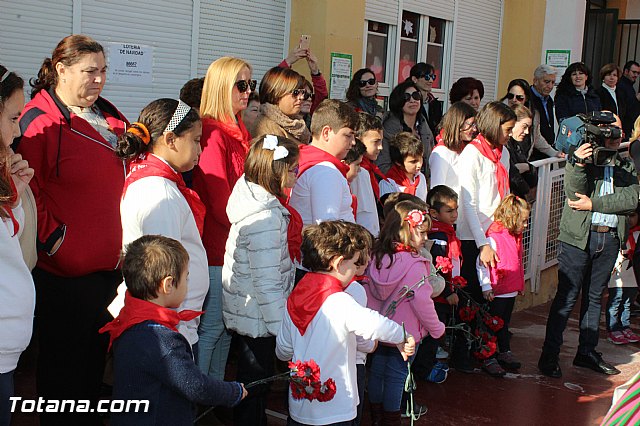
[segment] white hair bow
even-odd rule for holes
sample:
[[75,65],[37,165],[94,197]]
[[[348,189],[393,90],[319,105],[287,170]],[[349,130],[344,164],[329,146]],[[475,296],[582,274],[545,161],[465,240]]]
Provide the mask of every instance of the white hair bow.
[[278,145],[278,138],[273,135],[266,135],[263,141],[263,149],[271,150],[274,151],[273,161],[278,160],[288,157],[289,151],[283,146]]

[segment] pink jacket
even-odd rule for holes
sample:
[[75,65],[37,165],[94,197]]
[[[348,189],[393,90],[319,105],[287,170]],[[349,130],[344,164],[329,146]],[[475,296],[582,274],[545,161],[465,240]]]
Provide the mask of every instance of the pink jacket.
[[[398,300],[400,292],[405,285],[411,287],[424,277],[429,276],[430,266],[428,260],[418,255],[407,252],[401,252],[393,254],[393,262],[389,268],[392,259],[388,256],[384,256],[379,270],[376,267],[374,258],[369,265],[368,271],[371,281],[365,288],[368,296],[368,307],[377,311],[384,315],[389,305]],[[407,333],[413,335],[417,343],[429,334],[435,338],[442,337],[446,326],[439,320],[431,298],[432,288],[426,280],[418,289],[414,288],[414,294],[413,298],[404,299],[396,305],[395,313],[390,314],[389,318],[400,324],[404,322]]]

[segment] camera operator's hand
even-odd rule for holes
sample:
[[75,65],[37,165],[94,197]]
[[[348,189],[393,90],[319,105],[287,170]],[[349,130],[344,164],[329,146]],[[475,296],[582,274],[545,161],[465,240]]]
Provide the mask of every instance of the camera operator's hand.
[[[584,143],[581,145],[574,151],[573,156],[581,160],[583,160],[591,156],[593,152],[593,148],[590,143]],[[576,162],[576,166],[584,167],[584,164],[581,162]]]
[[572,209],[582,211],[592,211],[592,202],[590,198],[586,195],[575,192],[575,196],[579,198],[575,201],[568,199],[568,204]]

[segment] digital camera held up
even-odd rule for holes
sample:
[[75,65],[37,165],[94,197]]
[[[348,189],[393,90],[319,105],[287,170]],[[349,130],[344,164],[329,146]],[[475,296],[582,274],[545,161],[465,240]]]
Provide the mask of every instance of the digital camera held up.
[[[555,143],[556,148],[567,154],[567,160],[572,164],[578,162],[591,163],[596,166],[610,166],[614,165],[617,150],[609,149],[604,146],[605,139],[616,139],[622,137],[622,130],[618,127],[610,125],[616,121],[613,113],[594,111],[587,115],[583,114],[579,114],[561,121],[560,126]],[[593,155],[581,161],[573,155],[575,150],[584,143],[590,143],[593,148]]]

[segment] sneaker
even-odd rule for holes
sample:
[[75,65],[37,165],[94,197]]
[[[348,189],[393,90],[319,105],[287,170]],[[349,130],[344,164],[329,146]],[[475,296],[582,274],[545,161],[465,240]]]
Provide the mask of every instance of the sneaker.
[[626,328],[622,330],[622,333],[630,343],[635,343],[640,342],[640,336],[639,336],[633,332],[631,328]]
[[482,369],[490,375],[494,377],[503,377],[507,372],[501,367],[496,358],[489,358],[483,362]]
[[[416,419],[423,415],[427,413],[427,407],[423,405],[415,403],[414,404],[413,409],[413,413],[414,419]],[[408,412],[409,408],[408,404],[407,407],[403,412],[402,411],[401,418],[408,418],[410,417],[410,413]]]
[[448,375],[449,368],[447,364],[442,362],[436,362],[434,366],[429,374],[426,378],[427,381],[434,383],[443,383],[446,379]]
[[507,369],[516,370],[520,368],[522,364],[514,356],[510,350],[505,352],[501,352],[497,354],[497,358],[498,362],[502,367]]
[[439,345],[437,351],[436,355],[436,359],[443,359],[445,360],[449,358],[449,353],[440,346]]
[[612,343],[618,345],[627,344],[631,343],[627,338],[623,332],[619,331],[612,331],[614,332],[609,332],[607,340]]

